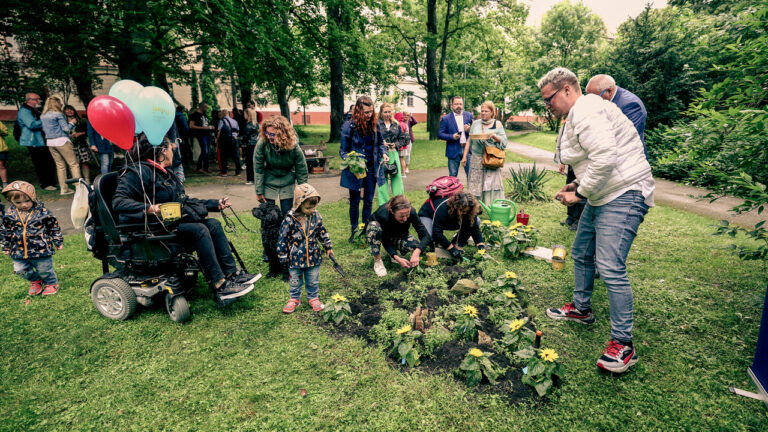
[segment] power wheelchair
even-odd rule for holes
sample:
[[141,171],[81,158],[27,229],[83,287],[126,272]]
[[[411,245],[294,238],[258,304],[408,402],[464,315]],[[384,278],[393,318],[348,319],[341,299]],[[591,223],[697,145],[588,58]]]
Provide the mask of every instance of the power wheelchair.
[[[147,306],[163,301],[171,319],[179,323],[187,321],[191,315],[186,296],[195,288],[201,267],[191,248],[183,244],[171,228],[161,223],[116,224],[117,217],[112,208],[112,199],[117,186],[118,173],[111,172],[97,176],[92,187],[81,181],[89,190],[89,205],[90,215],[85,227],[87,247],[102,264],[103,275],[94,281],[89,291],[96,310],[105,317],[117,320],[126,320],[134,314],[138,305]],[[110,272],[110,265],[115,269]]]

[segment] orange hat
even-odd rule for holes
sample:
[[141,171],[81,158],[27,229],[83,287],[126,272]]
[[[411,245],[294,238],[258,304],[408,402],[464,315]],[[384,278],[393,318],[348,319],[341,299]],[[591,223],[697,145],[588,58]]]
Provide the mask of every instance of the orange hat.
[[2,190],[2,194],[7,197],[7,193],[13,191],[19,191],[27,195],[32,201],[37,202],[37,198],[35,188],[32,184],[24,181],[13,181],[4,188]]

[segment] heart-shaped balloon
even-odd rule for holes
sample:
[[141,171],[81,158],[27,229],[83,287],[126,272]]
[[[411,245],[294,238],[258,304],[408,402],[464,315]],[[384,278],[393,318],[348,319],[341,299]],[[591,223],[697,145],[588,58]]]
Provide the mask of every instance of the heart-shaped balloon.
[[[116,82],[112,85],[109,91],[109,95],[115,97],[123,102],[135,113],[135,99],[142,90],[143,90],[144,86],[137,82],[129,79],[125,79]],[[135,123],[135,134],[139,134],[141,132],[141,128],[138,122]]]
[[137,121],[146,135],[149,142],[153,145],[157,145],[161,144],[165,135],[172,125],[175,117],[175,107],[172,98],[163,89],[152,86],[147,86],[141,91],[134,100],[135,108],[133,111]]
[[125,103],[114,97],[106,95],[102,95],[92,99],[87,108],[87,113],[88,119],[94,129],[101,135],[121,148],[127,150],[132,148],[135,128],[135,121],[134,116],[130,109]]

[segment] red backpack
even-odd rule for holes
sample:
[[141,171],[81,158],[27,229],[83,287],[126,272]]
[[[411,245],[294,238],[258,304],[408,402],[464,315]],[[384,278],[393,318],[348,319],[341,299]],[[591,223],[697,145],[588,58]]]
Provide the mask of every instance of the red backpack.
[[448,176],[444,176],[438,178],[428,185],[426,186],[426,190],[430,197],[431,198],[438,198],[449,197],[464,189],[464,186],[457,177]]

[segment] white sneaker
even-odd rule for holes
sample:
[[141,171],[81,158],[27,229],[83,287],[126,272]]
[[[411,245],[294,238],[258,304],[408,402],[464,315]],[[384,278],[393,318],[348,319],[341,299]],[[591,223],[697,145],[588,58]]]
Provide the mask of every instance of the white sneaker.
[[378,259],[378,260],[374,259],[374,270],[377,276],[382,277],[383,277],[387,275],[387,271],[384,264],[382,259]]
[[406,175],[407,174],[409,173],[409,169],[407,167],[405,170]]

